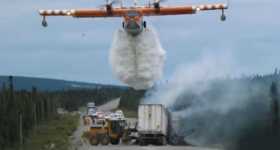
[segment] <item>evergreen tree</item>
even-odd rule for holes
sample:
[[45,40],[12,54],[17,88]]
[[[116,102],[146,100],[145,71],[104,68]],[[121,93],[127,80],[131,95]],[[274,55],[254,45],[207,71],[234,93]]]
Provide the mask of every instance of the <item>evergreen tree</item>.
[[271,102],[272,116],[272,125],[273,133],[278,134],[279,132],[279,103],[278,99],[279,101],[278,89],[277,84],[276,82],[272,82],[270,89]]

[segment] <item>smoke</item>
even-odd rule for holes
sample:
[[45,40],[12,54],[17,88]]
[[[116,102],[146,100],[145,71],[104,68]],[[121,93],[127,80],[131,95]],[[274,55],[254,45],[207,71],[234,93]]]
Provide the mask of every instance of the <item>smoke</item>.
[[[205,54],[198,60],[192,64],[179,67],[170,80],[168,84],[152,91],[145,99],[145,103],[160,103],[166,105],[172,113],[172,132],[171,136],[178,136],[183,137],[186,142],[193,145],[205,146],[222,147],[228,149],[242,149],[240,143],[248,149],[253,148],[245,144],[247,142],[239,140],[247,140],[252,134],[262,130],[267,130],[267,124],[269,124],[270,119],[269,92],[269,86],[249,80],[237,79],[232,79],[227,76],[234,73],[235,65],[230,53],[220,53],[220,55]],[[176,139],[172,137],[171,139]]]
[[187,65],[182,65],[178,67],[170,80],[169,80],[167,85],[163,87],[159,87],[156,92],[153,91],[152,95],[146,98],[145,101],[147,103],[157,103],[159,102],[169,107],[172,106],[178,97],[182,95],[187,91],[199,92],[201,93],[207,89],[208,81],[221,78],[228,76],[231,72],[234,64],[233,65],[232,59],[230,53],[223,52],[222,54],[214,55],[206,53],[201,56],[200,59],[194,62]]
[[113,72],[118,79],[128,85],[138,90],[143,89],[147,89],[153,86],[155,81],[161,78],[165,57],[165,52],[161,46],[158,37],[155,32],[151,29],[145,29],[140,35],[136,36],[132,36],[128,34],[123,30],[119,29],[115,33],[112,45],[110,52],[110,61],[112,68]]

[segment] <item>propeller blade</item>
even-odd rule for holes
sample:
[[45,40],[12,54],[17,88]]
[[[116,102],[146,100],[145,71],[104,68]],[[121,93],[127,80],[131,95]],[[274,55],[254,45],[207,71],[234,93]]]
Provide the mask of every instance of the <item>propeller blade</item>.
[[112,0],[110,4],[113,5],[118,4],[122,2],[122,0],[113,0],[113,2]]
[[154,3],[158,3],[165,2],[168,0],[155,0]]
[[153,4],[155,8],[160,8],[160,3],[168,1],[166,0],[154,0],[154,3]]
[[116,4],[118,4],[122,2],[122,0],[115,0],[109,1],[107,0],[106,3],[107,4],[103,4],[97,7],[100,8],[104,8],[108,6],[112,6]]

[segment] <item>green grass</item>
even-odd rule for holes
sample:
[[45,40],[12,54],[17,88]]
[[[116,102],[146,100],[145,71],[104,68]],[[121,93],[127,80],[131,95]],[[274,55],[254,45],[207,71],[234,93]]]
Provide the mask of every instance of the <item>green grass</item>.
[[78,125],[79,116],[77,115],[65,114],[66,115],[62,115],[58,116],[54,119],[45,123],[45,124],[39,126],[32,132],[31,136],[26,142],[23,147],[23,150],[49,150],[47,149],[56,150],[68,150],[68,149],[70,145],[70,141],[69,136],[71,136],[73,132],[74,132]]

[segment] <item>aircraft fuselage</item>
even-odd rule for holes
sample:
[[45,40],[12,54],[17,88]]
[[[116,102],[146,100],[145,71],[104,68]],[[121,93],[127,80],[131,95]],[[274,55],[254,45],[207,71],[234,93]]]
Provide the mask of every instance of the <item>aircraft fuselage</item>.
[[143,22],[143,17],[136,11],[129,11],[125,17],[124,16],[123,26],[124,30],[129,34],[133,36],[136,36],[140,34],[146,26],[146,22],[144,20]]

